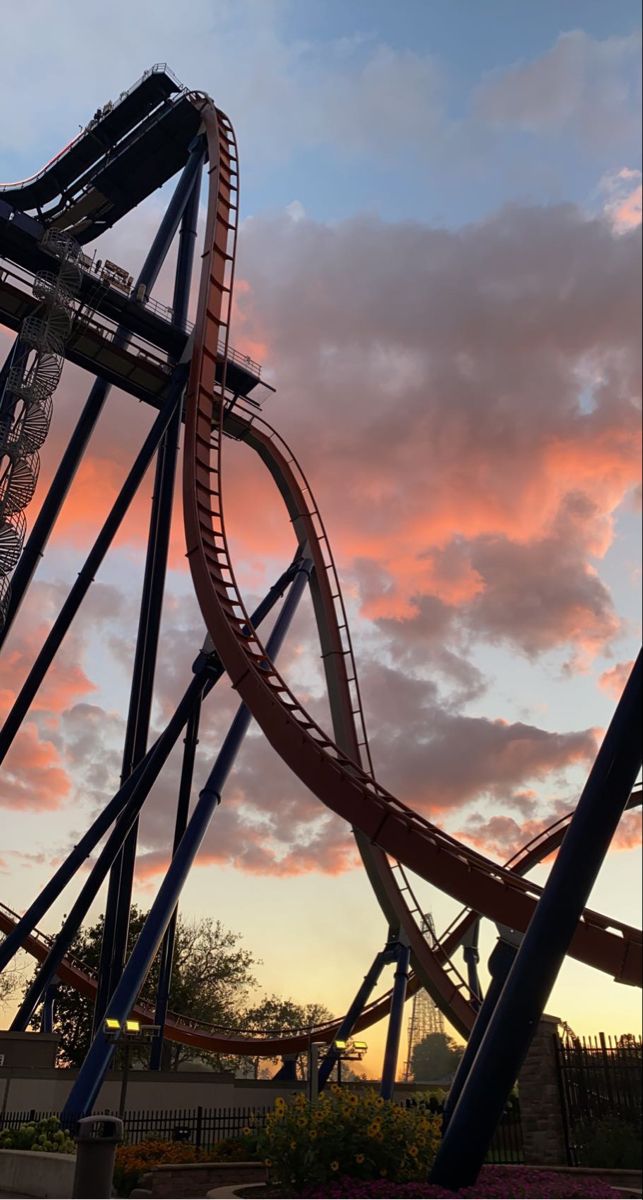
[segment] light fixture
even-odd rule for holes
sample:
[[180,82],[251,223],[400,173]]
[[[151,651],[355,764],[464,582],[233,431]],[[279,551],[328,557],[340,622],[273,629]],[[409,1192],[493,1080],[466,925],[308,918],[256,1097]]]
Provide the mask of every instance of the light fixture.
[[107,1033],[112,1033],[120,1031],[121,1027],[120,1023],[117,1019],[113,1018],[106,1018],[104,1022],[104,1031]]
[[366,1051],[368,1047],[367,1043],[363,1041],[353,1041],[352,1045],[355,1050]]
[[140,1033],[141,1029],[141,1025],[140,1021],[133,1019],[127,1019],[124,1023],[123,1027],[125,1032],[129,1034],[136,1034]]
[[335,1049],[342,1050],[346,1049],[348,1043],[344,1040],[335,1040],[334,1045]]

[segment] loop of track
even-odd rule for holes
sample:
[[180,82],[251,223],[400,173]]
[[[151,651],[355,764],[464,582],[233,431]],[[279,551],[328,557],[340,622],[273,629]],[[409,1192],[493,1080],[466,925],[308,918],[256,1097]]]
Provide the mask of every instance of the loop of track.
[[[436,886],[487,917],[522,931],[526,930],[541,889],[458,842],[392,796],[324,732],[300,704],[271,661],[251,625],[239,593],[230,556],[223,515],[222,454],[225,412],[225,373],[220,386],[215,379],[216,354],[220,339],[227,345],[236,243],[236,217],[238,210],[238,161],[233,130],[227,118],[207,102],[202,113],[209,148],[210,164],[207,228],[187,402],[184,460],[184,514],[188,558],[201,611],[218,652],[232,682],[271,744],[294,773],[326,806],[346,820],[375,846]],[[641,971],[641,933],[630,926],[586,909],[570,948],[570,954],[624,982],[639,983]]]

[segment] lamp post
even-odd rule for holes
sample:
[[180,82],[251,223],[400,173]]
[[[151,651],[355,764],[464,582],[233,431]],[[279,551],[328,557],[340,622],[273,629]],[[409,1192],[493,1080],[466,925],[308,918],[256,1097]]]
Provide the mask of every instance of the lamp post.
[[123,1038],[124,1055],[119,1104],[119,1116],[122,1120],[124,1116],[132,1047],[149,1044],[159,1032],[159,1026],[153,1025],[142,1025],[138,1019],[130,1018],[121,1023],[118,1019],[105,1017],[103,1029],[106,1039],[115,1042]]

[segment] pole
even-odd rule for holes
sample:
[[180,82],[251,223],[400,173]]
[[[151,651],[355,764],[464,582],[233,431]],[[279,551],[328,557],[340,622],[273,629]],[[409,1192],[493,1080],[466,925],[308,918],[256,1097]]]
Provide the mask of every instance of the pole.
[[[184,835],[162,883],[127,963],[115,992],[109,1001],[109,1016],[118,1020],[121,1026],[135,1005],[139,991],[156,954],[204,835],[221,800],[222,791],[251,719],[250,711],[242,704],[238,710],[193,812]],[[81,1116],[90,1111],[97,1097],[114,1051],[115,1042],[107,1040],[102,1026],[97,1032],[66,1102],[65,1113]],[[297,566],[294,580],[267,644],[267,654],[273,660],[282,644],[312,569],[311,560],[303,559]]]
[[404,1002],[405,1004],[410,960],[410,947],[406,942],[400,941],[397,947],[396,964],[383,1066],[380,1095],[383,1100],[391,1100],[393,1095],[402,1027]]
[[[72,482],[110,390],[110,384],[98,378],[93,384],[78,422],[71,436],[12,578],[11,595],[3,627],[0,631],[0,650],[18,612]],[[148,294],[155,283],[183,214],[195,176],[201,165],[204,153],[203,142],[199,137],[190,148],[190,156],[134,286],[134,295],[142,285]],[[126,324],[120,324],[114,335],[113,344],[116,348],[126,346],[130,335]]]
[[[178,405],[159,448],[151,510],[146,559],[122,765],[122,780],[126,779],[145,754],[149,732],[172,514],[175,476],[183,409]],[[99,986],[95,1011],[95,1023],[102,1018],[107,1000],[121,974],[126,955],[139,822],[135,820],[110,875],[99,972]],[[174,324],[185,326],[193,261],[201,178],[201,161],[194,175],[182,218],[175,279],[172,317]]]
[[125,1112],[126,1098],[129,1075],[131,1048],[131,1044],[129,1038],[124,1038],[124,1055],[119,1104],[119,1117],[123,1120]]
[[450,1121],[431,1174],[431,1182],[455,1191],[475,1182],[507,1098],[526,1055],[539,1020],[627,801],[641,764],[641,693],[642,661],[640,652],[597,756],[559,852],[498,1001]]

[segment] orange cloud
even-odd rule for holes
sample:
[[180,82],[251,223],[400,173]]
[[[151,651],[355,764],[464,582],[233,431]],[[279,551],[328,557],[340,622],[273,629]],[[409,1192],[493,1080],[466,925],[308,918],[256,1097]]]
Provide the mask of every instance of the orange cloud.
[[633,667],[633,660],[619,663],[612,668],[607,670],[600,675],[598,680],[600,688],[618,701],[621,696]]

